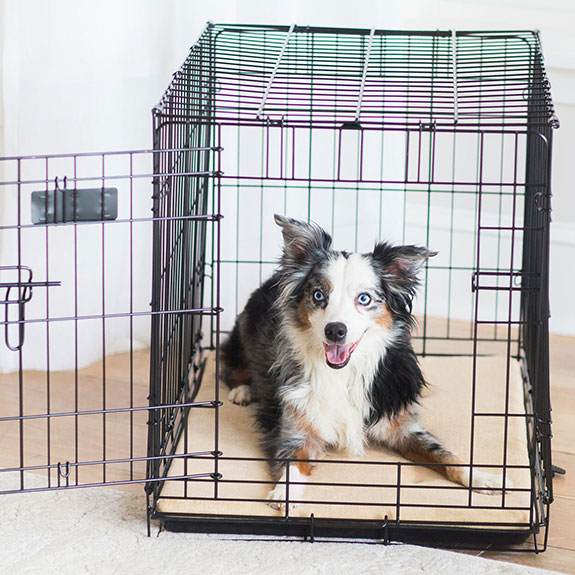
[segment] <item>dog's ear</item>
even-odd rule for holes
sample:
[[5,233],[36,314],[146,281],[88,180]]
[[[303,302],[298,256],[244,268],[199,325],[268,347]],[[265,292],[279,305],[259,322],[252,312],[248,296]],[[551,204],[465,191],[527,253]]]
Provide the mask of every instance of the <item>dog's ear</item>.
[[417,274],[428,258],[435,256],[438,252],[431,251],[425,247],[410,245],[394,246],[384,242],[376,244],[372,256],[378,264],[386,281],[394,291],[404,292],[413,295],[418,284]]
[[312,222],[308,223],[280,215],[275,214],[274,217],[276,223],[281,227],[284,241],[284,258],[290,262],[300,265],[308,262],[313,259],[314,254],[328,252],[331,246],[332,238],[321,227]]

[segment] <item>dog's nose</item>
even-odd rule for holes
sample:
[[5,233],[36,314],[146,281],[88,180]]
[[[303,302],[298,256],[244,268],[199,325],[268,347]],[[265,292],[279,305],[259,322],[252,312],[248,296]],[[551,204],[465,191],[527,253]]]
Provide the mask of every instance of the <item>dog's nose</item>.
[[345,339],[347,333],[347,329],[346,325],[340,322],[329,322],[325,327],[324,332],[326,337],[328,341],[335,343],[339,343]]

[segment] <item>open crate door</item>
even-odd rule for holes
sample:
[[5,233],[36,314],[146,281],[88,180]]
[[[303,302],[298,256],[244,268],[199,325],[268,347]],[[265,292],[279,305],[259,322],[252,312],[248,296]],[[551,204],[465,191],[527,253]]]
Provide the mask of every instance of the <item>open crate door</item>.
[[[0,364],[0,436],[3,446],[0,468],[0,494],[77,487],[145,483],[149,477],[146,463],[162,449],[147,440],[149,424],[165,431],[176,415],[174,406],[191,369],[199,367],[199,341],[202,316],[216,312],[211,305],[204,307],[204,256],[208,234],[210,238],[218,218],[207,213],[214,149],[188,145],[184,148],[4,158],[0,159],[0,305],[1,319]],[[152,376],[161,378],[173,394],[169,397],[150,396],[150,364]],[[201,156],[202,167],[189,160]],[[150,341],[154,342],[154,354],[150,358]]]

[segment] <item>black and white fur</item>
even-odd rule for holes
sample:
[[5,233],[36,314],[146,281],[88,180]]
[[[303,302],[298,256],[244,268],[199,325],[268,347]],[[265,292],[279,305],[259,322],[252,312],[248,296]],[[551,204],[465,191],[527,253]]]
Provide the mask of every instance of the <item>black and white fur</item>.
[[[423,247],[378,243],[372,253],[362,254],[333,251],[331,237],[317,225],[275,215],[275,221],[283,231],[284,251],[279,270],[253,293],[222,348],[226,380],[231,389],[229,397],[232,402],[243,405],[257,400],[257,419],[262,432],[262,447],[270,461],[270,472],[277,484],[269,494],[270,505],[281,510],[285,504],[285,459],[290,459],[290,502],[302,501],[304,481],[311,473],[310,459],[317,459],[329,448],[344,449],[352,456],[361,457],[367,444],[386,445],[412,461],[435,464],[434,468],[456,482],[469,487],[469,469],[420,424],[418,417],[418,401],[425,382],[410,341],[414,320],[409,310],[418,285],[417,273],[426,260],[436,254]],[[473,488],[488,493],[501,486],[501,477],[473,469]]]

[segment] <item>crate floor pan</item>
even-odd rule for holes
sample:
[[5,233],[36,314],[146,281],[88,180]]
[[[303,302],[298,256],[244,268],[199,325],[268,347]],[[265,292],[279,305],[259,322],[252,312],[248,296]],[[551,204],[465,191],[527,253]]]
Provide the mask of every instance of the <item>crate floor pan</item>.
[[[429,539],[435,533],[474,534],[474,541],[481,542],[481,533],[493,540],[493,534],[508,542],[524,539],[532,533],[534,525],[524,399],[524,386],[519,363],[501,356],[472,357],[425,357],[420,362],[429,385],[421,404],[421,417],[425,426],[466,463],[472,461],[473,469],[506,476],[508,488],[491,494],[477,493],[449,481],[431,468],[410,462],[386,448],[369,447],[361,458],[351,458],[342,452],[331,452],[315,466],[299,504],[282,512],[272,508],[265,502],[272,483],[260,448],[252,406],[242,407],[227,402],[227,389],[222,383],[216,395],[213,356],[209,356],[197,402],[224,401],[220,408],[191,407],[158,498],[155,514],[169,529],[180,530],[296,535],[309,535],[310,525],[316,534],[350,537],[384,538],[384,531],[395,539],[403,539],[400,527],[405,527],[413,535]],[[214,432],[217,428],[218,441],[214,445]],[[475,373],[475,386],[468,385]]]

